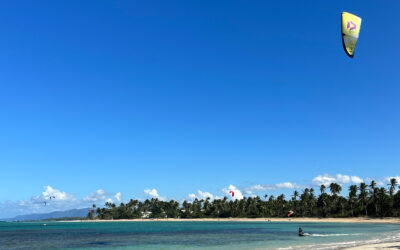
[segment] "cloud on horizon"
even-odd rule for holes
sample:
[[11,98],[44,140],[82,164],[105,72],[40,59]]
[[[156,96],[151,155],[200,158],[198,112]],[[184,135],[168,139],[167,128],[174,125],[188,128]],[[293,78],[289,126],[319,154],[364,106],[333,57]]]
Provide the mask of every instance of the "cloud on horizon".
[[114,195],[116,196],[114,196],[117,201],[117,202],[121,202],[122,198],[122,196],[121,192],[119,192]]
[[105,191],[101,189],[99,189],[94,192],[93,192],[85,197],[83,200],[85,201],[96,202],[100,201],[105,200],[107,199],[107,195]]
[[269,190],[288,189],[296,189],[301,188],[303,187],[295,183],[287,182],[282,182],[284,183],[272,184],[265,184],[261,185],[261,184],[254,185],[249,188],[247,188],[247,190],[252,191],[265,191]]
[[218,199],[222,199],[224,197],[216,196],[208,192],[204,192],[198,189],[197,194],[192,193],[188,195],[190,201],[191,200],[196,200],[194,199],[203,200],[207,200],[205,199],[210,198],[210,200]]
[[332,183],[337,183],[342,185],[349,184],[358,184],[364,181],[363,180],[363,179],[357,176],[351,176],[339,174],[338,173],[335,177],[328,174],[323,174],[325,175],[319,175],[313,178],[312,183],[314,185],[318,186],[323,185],[327,186],[331,184]]
[[[243,199],[243,195],[241,191],[237,188],[231,184],[231,185],[228,186],[230,187],[223,188],[222,191],[226,196],[232,198],[234,200],[238,199],[239,200]],[[234,192],[234,196],[231,195],[230,191],[232,191]]]
[[148,197],[153,198],[159,199],[159,200],[163,201],[167,200],[165,199],[167,198],[159,195],[157,190],[153,188],[154,189],[145,189],[144,192]]
[[[72,194],[59,190],[50,186],[44,186],[44,191],[39,195],[34,196],[27,200],[0,202],[0,218],[9,218],[18,215],[36,213],[47,213],[55,211],[62,211],[71,209],[75,209],[91,207],[93,205],[91,204],[102,205],[114,195],[108,193],[101,189],[91,193],[80,199]],[[121,198],[122,194],[119,192],[114,196]]]

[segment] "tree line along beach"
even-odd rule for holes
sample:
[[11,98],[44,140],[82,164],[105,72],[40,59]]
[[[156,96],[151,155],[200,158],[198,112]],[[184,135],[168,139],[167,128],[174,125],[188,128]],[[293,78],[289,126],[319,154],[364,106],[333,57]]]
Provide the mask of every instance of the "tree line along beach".
[[[338,183],[331,183],[328,187],[321,185],[319,189],[319,195],[315,194],[314,188],[305,188],[301,193],[294,191],[292,196],[287,199],[283,193],[276,197],[272,195],[257,196],[240,199],[225,197],[221,199],[197,199],[180,203],[174,200],[165,201],[154,198],[141,201],[132,199],[126,203],[117,204],[106,202],[104,207],[97,207],[93,204],[93,209],[89,210],[88,218],[102,220],[135,219],[159,219],[174,218],[179,219],[214,218],[298,218],[306,217],[311,218],[334,218],[367,217],[377,218],[388,217],[400,217],[400,193],[396,179],[392,178],[388,187],[379,187],[374,180],[368,185],[364,183],[357,185],[350,185],[347,193]],[[293,210],[293,214],[288,213]]]

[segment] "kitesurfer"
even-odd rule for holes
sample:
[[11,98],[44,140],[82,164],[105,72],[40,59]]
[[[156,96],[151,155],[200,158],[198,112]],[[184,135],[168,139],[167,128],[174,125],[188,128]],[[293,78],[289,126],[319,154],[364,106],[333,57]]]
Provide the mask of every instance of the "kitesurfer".
[[299,229],[298,235],[301,236],[305,236],[305,235],[301,227]]

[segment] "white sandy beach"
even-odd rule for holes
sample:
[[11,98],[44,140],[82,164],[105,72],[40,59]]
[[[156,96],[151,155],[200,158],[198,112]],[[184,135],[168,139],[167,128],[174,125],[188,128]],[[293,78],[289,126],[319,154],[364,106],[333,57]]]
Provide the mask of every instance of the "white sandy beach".
[[344,223],[389,223],[400,224],[400,218],[367,218],[363,217],[353,218],[297,218],[295,217],[290,219],[286,218],[208,218],[186,219],[177,219],[173,218],[159,219],[132,219],[110,220],[84,220],[62,221],[63,222],[113,222],[136,221],[150,221],[148,222],[155,221],[222,221],[246,221],[253,222],[251,221],[280,222],[321,222]]

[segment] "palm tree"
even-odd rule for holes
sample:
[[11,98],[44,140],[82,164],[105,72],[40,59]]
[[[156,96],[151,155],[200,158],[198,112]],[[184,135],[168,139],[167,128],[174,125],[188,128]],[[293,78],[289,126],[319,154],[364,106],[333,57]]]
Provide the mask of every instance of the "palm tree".
[[327,215],[327,210],[329,198],[327,194],[324,192],[322,192],[319,196],[318,198],[317,205],[320,209],[320,214],[321,212],[322,217],[326,217]]
[[310,215],[313,216],[313,208],[316,203],[316,201],[314,193],[314,188],[310,188]]
[[390,188],[389,193],[391,197],[392,197],[396,188],[398,182],[397,182],[396,178],[391,178],[390,181]]
[[273,217],[274,216],[276,215],[275,203],[275,199],[274,195],[271,195],[268,200],[267,205],[267,210],[269,215]]
[[354,216],[354,212],[353,205],[354,205],[356,201],[357,191],[357,186],[355,185],[351,185],[349,188],[349,201],[348,199],[351,209],[351,213],[353,218]]
[[322,193],[320,194],[325,193],[325,189],[326,189],[325,185],[322,184],[320,187],[320,191]]
[[365,215],[368,216],[367,207],[367,190],[366,191],[367,186],[366,184],[362,182],[359,186],[360,194],[359,192],[359,197],[358,197],[361,204],[361,208],[365,210]]
[[387,211],[390,209],[385,209],[389,203],[387,202],[389,198],[386,194],[386,191],[384,187],[382,187],[378,189],[377,194],[377,202],[375,203],[379,203],[379,208],[380,206],[379,212],[380,210],[380,216],[384,216],[385,215],[385,211]]
[[212,198],[208,197],[207,197],[203,204],[203,208],[205,216],[207,217],[211,214],[212,210],[210,200]]
[[282,215],[286,214],[287,211],[285,211],[285,203],[286,205],[285,196],[282,194],[277,197],[277,201],[278,215],[282,216]]
[[399,216],[400,208],[400,191],[398,191],[396,192],[398,193],[394,194],[393,199],[392,206],[394,213],[395,216]]
[[333,202],[331,205],[332,205],[333,213],[337,213],[336,212],[338,208],[338,195],[341,191],[342,189],[340,185],[336,183],[331,183],[329,188],[332,194],[332,198]]
[[298,191],[296,189],[293,194],[293,198],[295,202],[296,200],[299,195]]
[[330,186],[330,190],[331,192],[334,196],[341,192],[342,189],[340,185],[336,183],[331,183]]
[[372,179],[370,186],[371,199],[373,204],[374,204],[375,208],[375,216],[377,216],[378,212],[377,194],[378,190],[377,185],[376,187],[376,182],[373,180]]
[[309,189],[307,188],[306,187],[300,197],[300,205],[302,217],[306,215],[308,211],[307,208],[309,208]]

